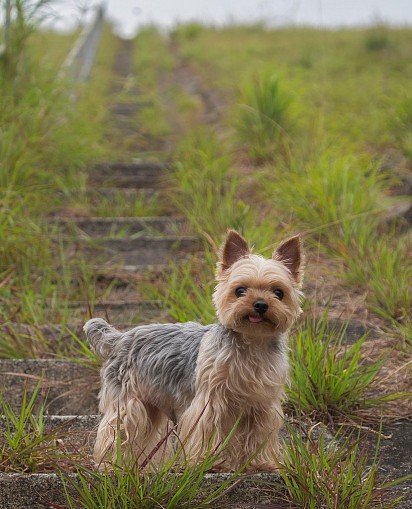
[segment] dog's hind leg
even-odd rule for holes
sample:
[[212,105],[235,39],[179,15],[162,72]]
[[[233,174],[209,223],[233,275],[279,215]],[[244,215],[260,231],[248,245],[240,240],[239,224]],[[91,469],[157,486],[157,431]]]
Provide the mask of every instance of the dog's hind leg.
[[158,462],[164,454],[167,440],[162,443],[167,431],[167,417],[155,406],[136,398],[134,398],[128,401],[126,414],[123,419],[124,435],[125,439],[123,443],[124,454],[129,457],[131,462],[137,462],[141,465],[152,465]]
[[120,428],[119,410],[113,405],[111,408],[106,410],[98,426],[96,440],[94,446],[94,450],[93,457],[99,468],[106,469],[107,464],[115,459],[115,454],[118,440],[117,439]]
[[115,405],[113,401],[105,411],[97,432],[97,436],[94,449],[94,459],[99,466],[106,468],[108,462],[117,462],[120,455],[124,463],[131,464],[137,463],[142,464],[155,463],[164,452],[165,447],[156,448],[166,432],[166,423],[167,419],[155,406],[145,403],[137,397],[131,397]]

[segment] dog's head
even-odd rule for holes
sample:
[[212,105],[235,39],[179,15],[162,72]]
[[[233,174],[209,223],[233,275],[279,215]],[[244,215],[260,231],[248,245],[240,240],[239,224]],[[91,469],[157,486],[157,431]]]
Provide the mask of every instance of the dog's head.
[[222,247],[217,268],[217,284],[214,292],[213,299],[219,321],[226,327],[240,333],[244,336],[250,338],[269,338],[287,330],[301,311],[300,306],[300,301],[303,272],[303,254],[299,235],[295,236],[281,243],[273,253],[272,258],[268,259],[258,255],[252,254],[245,239],[234,230],[230,230]]

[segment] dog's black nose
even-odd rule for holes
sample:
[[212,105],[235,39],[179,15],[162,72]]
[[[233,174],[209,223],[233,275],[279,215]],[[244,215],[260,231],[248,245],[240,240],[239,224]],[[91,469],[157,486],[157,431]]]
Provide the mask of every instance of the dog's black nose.
[[268,308],[268,304],[263,300],[257,300],[254,304],[254,308],[257,313],[261,315],[265,313],[266,312]]

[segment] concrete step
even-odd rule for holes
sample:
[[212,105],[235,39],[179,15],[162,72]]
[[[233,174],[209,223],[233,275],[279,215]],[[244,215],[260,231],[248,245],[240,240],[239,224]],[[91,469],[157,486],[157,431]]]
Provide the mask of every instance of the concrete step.
[[[25,343],[27,350],[31,345],[31,351],[35,352],[43,358],[54,359],[58,356],[67,356],[72,357],[79,349],[79,341],[85,341],[83,330],[83,325],[90,317],[86,304],[82,303],[81,311],[75,310],[73,315],[78,316],[76,322],[72,316],[72,320],[68,325],[52,324],[36,324],[9,323],[0,325],[0,337],[4,340],[18,339],[20,343]],[[152,314],[148,312],[140,312],[141,317],[135,308],[122,307],[114,310],[108,306],[107,308],[92,307],[92,316],[106,319],[121,331],[127,331],[138,325],[153,323],[166,323],[170,321],[167,313],[159,308],[153,310]]]
[[134,117],[137,113],[140,105],[136,102],[117,102],[108,107],[111,114],[117,116],[130,117]]
[[[412,474],[412,420],[403,421],[384,426],[383,433],[389,438],[382,441],[379,453],[381,468],[381,472],[384,478],[388,478],[392,480]],[[409,482],[396,487],[393,491],[394,495],[404,497],[404,502],[400,504],[399,508],[406,509],[412,508],[412,480],[407,481]]]
[[198,238],[190,236],[179,236],[175,235],[165,236],[154,236],[142,235],[141,237],[132,239],[114,238],[99,238],[87,240],[81,237],[73,237],[73,246],[77,255],[80,250],[87,256],[94,256],[97,264],[108,263],[115,265],[130,265],[151,266],[167,262],[184,258],[187,254],[192,253],[200,247],[200,243]]
[[[64,447],[64,450],[72,450],[78,452],[81,447],[82,453],[89,454],[92,452],[92,448],[100,420],[100,415],[46,415],[44,418],[44,430],[45,434],[52,436],[53,440],[58,440],[60,445]],[[0,416],[0,433],[7,430],[5,419]]]
[[161,216],[159,217],[84,217],[68,218],[64,217],[55,219],[53,222],[59,226],[66,234],[75,234],[79,236],[83,235],[94,237],[129,237],[153,234],[175,235],[184,229],[185,221],[183,217],[177,217]]
[[124,163],[119,162],[113,163],[105,163],[96,165],[90,176],[90,182],[96,184],[102,184],[106,186],[123,187],[132,187],[143,188],[162,187],[164,179],[167,173],[167,167],[163,164],[158,162],[144,161],[136,161],[138,162]]
[[102,184],[109,187],[111,186],[121,188],[133,188],[137,189],[146,188],[154,188],[152,187],[160,188],[164,187],[166,183],[163,179],[164,175],[140,175],[126,176],[104,175],[100,176],[94,175],[90,177],[89,184],[90,186]]
[[353,344],[363,336],[367,335],[368,339],[372,340],[379,337],[380,332],[360,320],[352,319],[348,322],[340,319],[334,318],[329,318],[327,330],[330,332],[334,331],[339,332],[345,327],[343,338],[344,338],[343,342],[346,344]]
[[[50,473],[38,473],[34,474],[0,474],[0,508],[5,509],[64,509],[68,508],[64,492],[64,483],[60,474]],[[251,509],[266,508],[286,509],[290,507],[282,501],[281,493],[275,487],[279,482],[279,476],[274,473],[260,473],[245,476],[237,480],[218,501],[218,507],[223,507],[227,509]],[[216,487],[229,479],[231,474],[219,473],[206,474],[199,492],[203,497],[208,493],[212,492]],[[68,474],[72,482],[65,483],[73,497],[77,494],[73,485],[78,479],[77,474]]]
[[[55,473],[15,474],[4,474],[0,475],[0,505],[2,509],[28,508],[45,509],[65,507],[64,486],[61,476]],[[247,474],[237,479],[219,500],[219,507],[235,509],[261,509],[265,508],[288,509],[290,505],[284,502],[284,488],[277,473],[261,473]],[[381,448],[382,473],[387,480],[393,480],[408,473],[410,469],[411,423],[399,423],[392,428],[392,437],[383,441]],[[99,416],[91,415],[89,416],[49,416],[46,420],[46,430],[62,432],[62,442],[66,448],[77,447],[87,455],[91,451]],[[201,496],[213,488],[229,479],[231,474],[223,473],[207,473],[200,490]],[[411,509],[412,486],[410,482],[390,491],[393,496],[403,496],[404,500],[396,507],[400,509]],[[68,485],[72,495],[77,494],[73,486],[78,480],[77,474],[67,472],[65,477],[70,479]],[[333,441],[333,436],[329,435],[326,447]],[[385,448],[389,451],[389,464],[385,454]],[[314,432],[311,438],[317,440]],[[87,465],[91,459],[86,458]],[[386,429],[384,434],[389,436]],[[390,462],[394,467],[390,468]]]
[[150,176],[153,175],[158,175],[168,169],[168,165],[162,162],[146,160],[137,160],[130,162],[114,162],[100,163],[94,166],[93,172],[103,175],[129,176],[133,176],[137,174]]
[[0,390],[5,398],[17,411],[21,406],[22,395],[26,389],[30,394],[39,383],[41,388],[37,400],[38,404],[44,403],[46,414],[69,415],[84,415],[97,413],[97,393],[99,385],[99,377],[98,370],[74,362],[48,359],[20,359],[16,360],[0,360]]
[[75,301],[69,303],[70,310],[73,310],[72,317],[74,324],[79,323],[83,324],[89,318],[91,313],[93,317],[101,317],[107,319],[115,325],[128,324],[140,324],[162,322],[168,321],[168,316],[167,312],[160,301],[122,300],[101,300],[91,304],[84,301]]
[[102,199],[113,200],[120,199],[130,202],[140,199],[140,200],[149,199],[156,196],[159,192],[158,188],[144,187],[142,189],[138,189],[127,187],[122,188],[121,186],[111,187],[100,186],[93,188],[88,188],[85,193],[88,200],[89,200],[93,203],[97,202]]

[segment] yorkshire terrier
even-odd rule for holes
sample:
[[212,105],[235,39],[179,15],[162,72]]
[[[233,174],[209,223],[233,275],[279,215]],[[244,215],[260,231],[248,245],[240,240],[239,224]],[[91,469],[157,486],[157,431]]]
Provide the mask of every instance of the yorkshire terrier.
[[223,450],[220,467],[231,471],[248,463],[252,470],[272,470],[277,467],[281,454],[278,435],[283,419],[281,404],[288,375],[287,333],[299,313],[303,271],[303,255],[299,235],[282,242],[269,260],[251,252],[247,243],[237,232],[230,229],[220,253],[216,275],[217,282],[213,296],[218,322],[207,326],[193,322],[172,324],[154,324],[139,326],[125,333],[120,332],[100,318],[92,319],[85,324],[84,330],[93,350],[105,361],[101,371],[100,410],[103,416],[98,429],[94,452],[95,461],[100,464],[115,459],[118,432],[124,454],[137,460],[152,453],[165,435],[169,420],[175,422],[179,441],[190,459],[200,459],[209,451],[215,451],[231,432],[231,439]]

